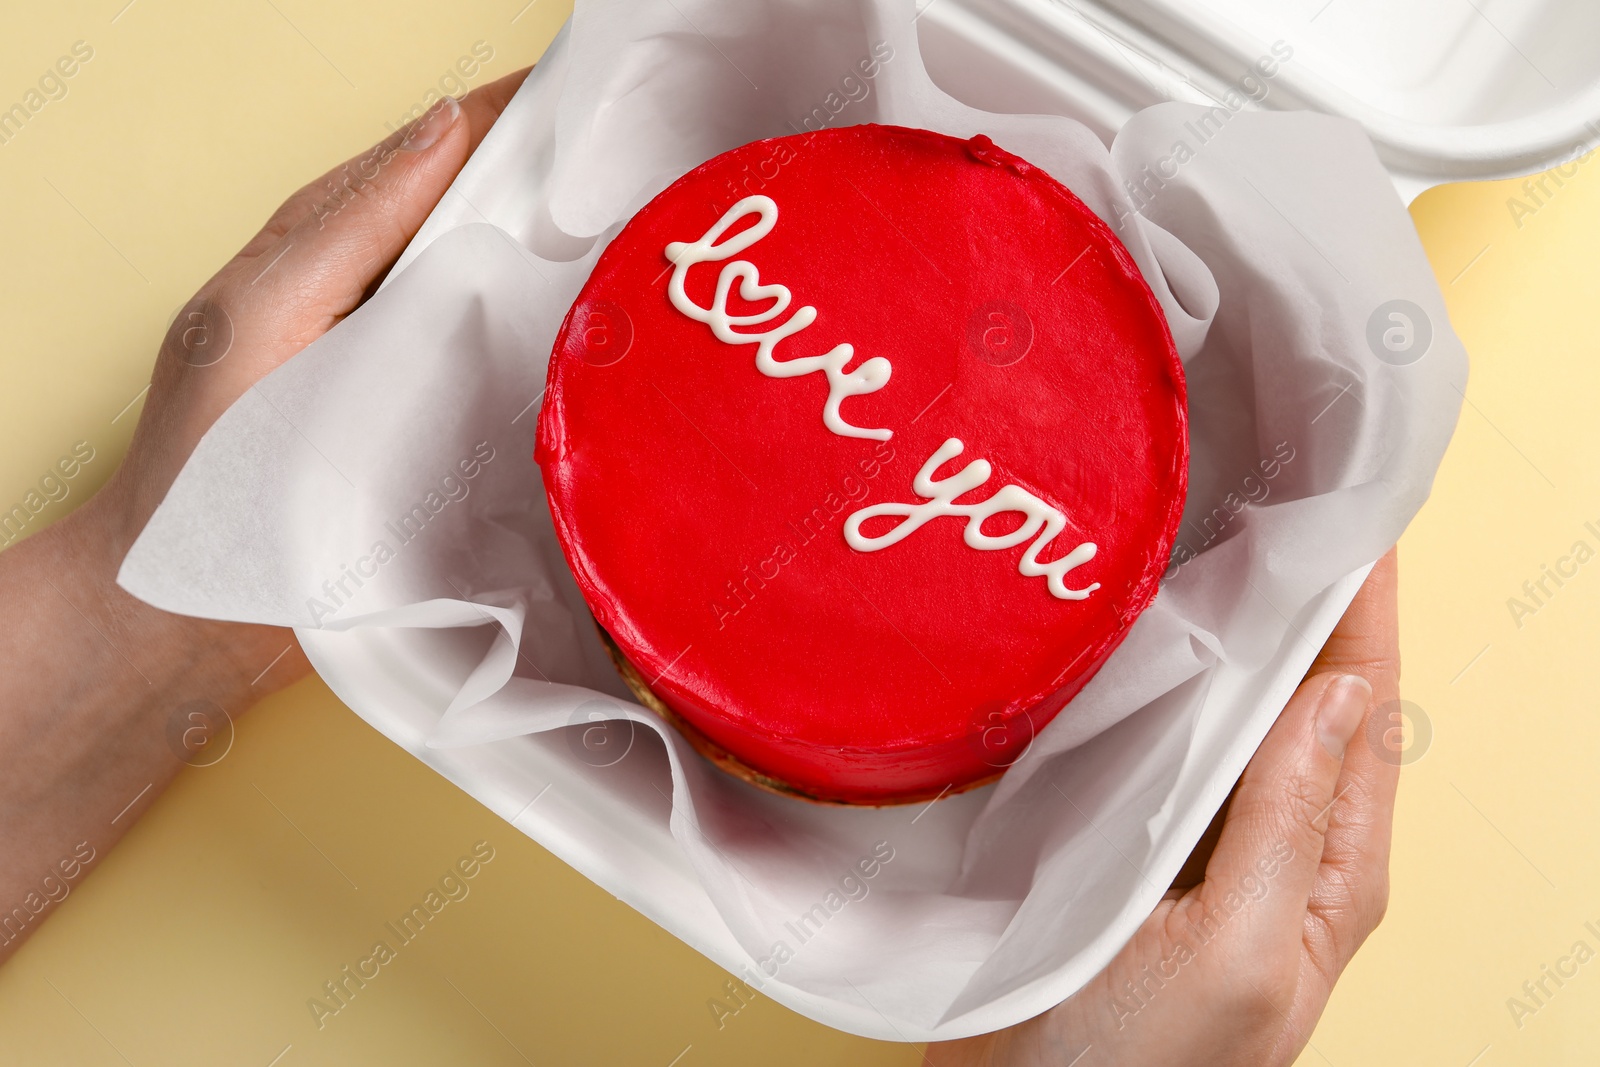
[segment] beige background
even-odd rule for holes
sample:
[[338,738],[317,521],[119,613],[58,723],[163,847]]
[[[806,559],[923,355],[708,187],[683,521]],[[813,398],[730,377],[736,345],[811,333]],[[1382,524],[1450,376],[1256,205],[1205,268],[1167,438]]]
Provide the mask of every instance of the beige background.
[[[721,991],[719,970],[570,870],[364,726],[314,679],[272,700],[242,720],[233,750],[215,767],[190,770],[0,975],[0,1064],[645,1064],[913,1064],[918,1052],[832,1033],[762,999],[717,1029],[705,1002]],[[1600,165],[1581,164],[1518,225],[1507,204],[1520,182],[1437,189],[1413,213],[1475,364],[1463,419],[1431,502],[1402,542],[1405,690],[1430,720],[1434,738],[1402,784],[1390,917],[1346,976],[1302,1063],[1339,1065],[1579,1064],[1600,1061],[1600,962],[1589,962],[1517,1024],[1506,1002],[1583,940],[1600,951],[1600,867],[1591,843],[1600,802],[1600,722],[1594,714],[1600,563],[1584,566],[1518,627],[1506,602],[1581,539],[1600,550],[1595,414]],[[157,340],[177,308],[295,186],[379,138],[480,40],[495,50],[476,84],[535,59],[567,13],[560,0],[331,5],[305,0],[107,0],[10,10],[0,42],[0,108],[10,107],[78,40],[95,54],[0,152],[4,253],[0,257],[0,511],[19,501],[76,441],[89,441],[97,456],[40,522],[61,516],[102,482],[126,446]],[[497,850],[470,892],[319,1032],[305,1001],[380,935],[382,925],[482,838]]]

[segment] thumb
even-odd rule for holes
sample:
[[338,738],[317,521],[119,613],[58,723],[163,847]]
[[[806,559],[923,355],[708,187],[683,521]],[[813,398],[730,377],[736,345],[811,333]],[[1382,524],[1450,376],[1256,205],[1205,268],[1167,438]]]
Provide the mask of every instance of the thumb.
[[461,104],[447,96],[416,121],[299,191],[285,204],[234,264],[227,284],[247,317],[254,310],[282,336],[272,339],[298,350],[356,308],[372,285],[410,240],[460,169],[469,151],[470,129]]
[[1296,975],[1307,904],[1316,882],[1347,747],[1363,721],[1373,693],[1367,679],[1355,674],[1323,674],[1301,684],[1243,774],[1202,884],[1187,900],[1197,902],[1203,914],[1189,917],[1204,932],[1227,923],[1231,942],[1243,947],[1244,958],[1266,967],[1286,968],[1258,976],[1269,999]]
[[1374,708],[1360,741],[1350,745],[1337,789],[1339,801],[1332,809],[1318,882],[1310,901],[1310,912],[1317,921],[1308,929],[1307,946],[1329,986],[1383,916],[1388,900],[1388,862],[1398,780],[1405,754],[1391,744],[1399,736],[1403,707],[1398,701],[1399,667],[1396,564],[1393,551],[1377,564],[1314,668],[1360,672],[1373,684]]
[[259,380],[353,311],[414,235],[528,72],[521,71],[470,93],[462,102],[444,98],[416,121],[292,195],[236,257],[204,285],[170,328],[156,363],[148,399],[117,481],[129,495],[124,510],[130,531],[142,527],[202,435],[228,407]]
[[226,314],[253,320],[254,332],[245,323],[239,333],[253,333],[260,354],[253,372],[257,378],[325,332],[361,303],[420,227],[476,147],[519,89],[529,70],[525,68],[472,91],[459,101],[445,96],[417,120],[292,195],[226,268],[201,290],[201,298],[212,298]]

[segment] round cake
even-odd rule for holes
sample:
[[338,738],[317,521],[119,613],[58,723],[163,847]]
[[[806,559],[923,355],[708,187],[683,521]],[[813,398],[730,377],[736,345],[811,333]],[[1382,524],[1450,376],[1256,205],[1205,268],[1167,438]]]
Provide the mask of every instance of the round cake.
[[573,573],[630,688],[718,765],[764,787],[833,803],[882,804],[932,798],[992,779],[1010,765],[1101,666],[1157,591],[1186,498],[1187,440],[1184,375],[1161,309],[1127,252],[1107,226],[1061,183],[982,136],[966,141],[922,130],[864,125],[755,142],[708,161],[670,186],[635,216],[606,248],[564,323],[553,350],[535,453],[558,535]]

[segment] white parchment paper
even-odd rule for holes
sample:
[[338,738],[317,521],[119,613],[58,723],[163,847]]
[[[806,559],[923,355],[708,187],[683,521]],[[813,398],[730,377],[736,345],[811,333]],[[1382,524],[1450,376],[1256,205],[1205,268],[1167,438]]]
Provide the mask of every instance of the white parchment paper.
[[[1283,703],[1366,566],[1392,545],[1425,498],[1457,416],[1467,365],[1408,217],[1358,126],[1329,117],[1162,105],[1134,116],[1110,148],[1065,117],[980,113],[942,93],[923,70],[910,0],[580,0],[572,20],[377,296],[237,402],[207,435],[125,561],[119,580],[135,595],[176,613],[295,626],[324,676],[369,721],[620,896],[768,994],[828,1024],[893,1041],[961,1036],[1017,1022],[1070,995],[1114,954],[1159,897]],[[554,538],[531,452],[549,351],[560,321],[608,238],[646,201],[687,169],[728,148],[824,123],[884,122],[992,138],[1068,185],[1120,233],[1167,312],[1189,375],[1193,453],[1189,504],[1170,578],[1109,663],[998,784],[922,808],[838,809],[775,797],[718,773],[628,696],[603,652]]]

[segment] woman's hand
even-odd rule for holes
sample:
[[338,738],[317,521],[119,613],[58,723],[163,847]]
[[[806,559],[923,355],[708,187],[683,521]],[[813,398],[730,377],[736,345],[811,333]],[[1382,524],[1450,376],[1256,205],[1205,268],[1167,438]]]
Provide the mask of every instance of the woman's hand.
[[[1397,698],[1399,674],[1395,553],[1379,561],[1300,687],[1252,759],[1227,806],[1173,888],[1113,962],[1077,994],[1045,1014],[1004,1031],[929,1047],[928,1059],[941,1067],[988,1065],[1012,1067],[1095,1067],[1106,1064],[1172,1067],[1276,1067],[1291,1064],[1306,1044],[1341,972],[1384,915],[1388,894],[1388,857],[1399,761],[1366,726],[1375,709]],[[1184,877],[1192,869],[1204,869],[1201,881]]]
[[289,630],[188,618],[159,611],[128,595],[114,584],[122,559],[205,431],[245,391],[356,308],[394,262],[521,83],[525,70],[484,87],[458,102],[447,99],[400,132],[297,192],[178,315],[157,357],[148,398],[124,463],[101,493],[62,521],[0,554],[0,599],[15,615],[0,636],[0,905],[14,910],[0,914],[0,961],[10,954],[47,914],[63,883],[107,851],[185,762],[186,708],[212,707],[235,717],[258,699],[303,675],[308,667]]

